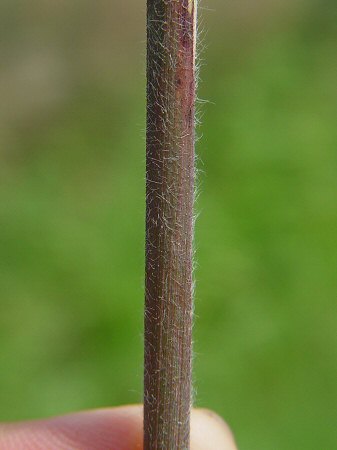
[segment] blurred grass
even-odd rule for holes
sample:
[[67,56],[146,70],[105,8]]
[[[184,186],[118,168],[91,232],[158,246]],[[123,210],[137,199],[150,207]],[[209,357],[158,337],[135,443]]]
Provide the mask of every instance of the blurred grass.
[[[203,114],[199,150],[200,185],[196,246],[198,263],[196,272],[195,383],[197,405],[214,408],[228,420],[236,434],[240,450],[332,449],[336,447],[337,356],[336,273],[337,254],[336,101],[336,8],[333,1],[284,3],[256,0],[253,5],[242,0],[234,5],[214,2],[217,13],[203,11],[208,49],[204,53],[200,96],[212,102],[201,107]],[[144,200],[144,7],[131,8],[100,0],[95,8],[88,2],[56,5],[36,0],[32,11],[17,1],[3,4],[5,28],[1,47],[6,63],[0,74],[1,107],[0,274],[1,289],[0,336],[0,419],[9,420],[39,417],[79,409],[142,401],[142,343]],[[128,19],[133,27],[122,26]]]

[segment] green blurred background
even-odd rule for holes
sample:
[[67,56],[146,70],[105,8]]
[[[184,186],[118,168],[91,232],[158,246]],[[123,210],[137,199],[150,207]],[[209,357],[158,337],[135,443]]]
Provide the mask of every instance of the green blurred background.
[[[201,14],[201,81],[199,95],[209,103],[200,102],[199,181],[198,219],[196,232],[197,268],[195,339],[195,404],[217,410],[232,426],[241,450],[333,450],[337,448],[337,306],[336,172],[337,148],[337,6],[335,0],[203,0]],[[33,0],[2,0],[0,8],[0,183],[0,420],[15,420],[59,414],[78,409],[138,402],[142,400],[142,322],[144,255],[145,1]]]

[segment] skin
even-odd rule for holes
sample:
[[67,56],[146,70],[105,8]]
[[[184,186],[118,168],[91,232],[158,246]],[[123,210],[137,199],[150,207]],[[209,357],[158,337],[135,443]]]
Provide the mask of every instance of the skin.
[[[142,417],[143,413],[141,404],[134,406],[124,406],[116,408],[81,412],[51,419],[0,425],[0,450],[131,450],[143,450]],[[192,412],[191,429],[191,450],[236,450],[233,437],[227,425],[221,418],[211,411],[199,409]]]

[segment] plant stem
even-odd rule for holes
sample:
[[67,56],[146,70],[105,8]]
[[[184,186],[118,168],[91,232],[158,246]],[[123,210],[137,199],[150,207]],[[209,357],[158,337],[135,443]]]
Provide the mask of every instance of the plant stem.
[[146,265],[145,334],[144,439],[144,450],[188,450],[190,433],[192,320],[193,296],[192,263],[194,180],[194,152],[195,56],[197,0],[147,0],[147,140],[146,163]]

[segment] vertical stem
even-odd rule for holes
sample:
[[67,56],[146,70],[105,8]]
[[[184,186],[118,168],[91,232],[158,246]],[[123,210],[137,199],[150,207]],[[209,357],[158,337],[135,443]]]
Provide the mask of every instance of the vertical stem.
[[144,409],[144,450],[189,450],[191,393],[191,345],[193,286],[192,269],[193,213],[194,187],[194,144],[195,56],[197,0],[147,0],[147,138],[146,161],[146,288],[145,311],[145,366]]

